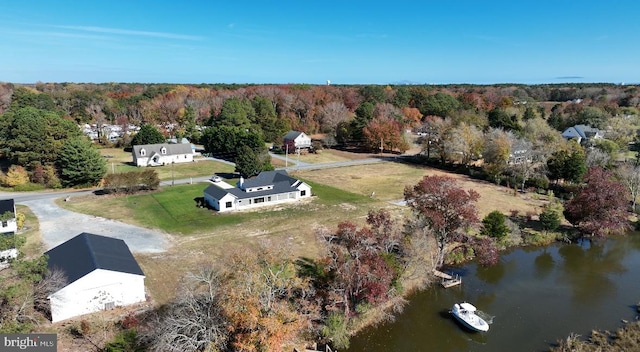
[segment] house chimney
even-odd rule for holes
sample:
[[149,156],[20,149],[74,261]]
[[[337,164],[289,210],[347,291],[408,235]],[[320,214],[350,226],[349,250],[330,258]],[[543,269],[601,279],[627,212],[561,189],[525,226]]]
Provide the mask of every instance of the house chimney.
[[243,189],[244,178],[241,175],[239,180],[238,183],[239,188]]

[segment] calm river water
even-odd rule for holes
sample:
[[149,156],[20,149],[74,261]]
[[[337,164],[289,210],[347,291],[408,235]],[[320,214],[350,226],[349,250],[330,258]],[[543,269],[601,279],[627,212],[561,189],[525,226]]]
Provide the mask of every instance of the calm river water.
[[[438,352],[457,351],[547,351],[550,345],[572,333],[587,336],[592,329],[614,330],[622,325],[621,319],[632,320],[637,316],[636,305],[640,300],[640,234],[633,234],[598,242],[584,241],[580,244],[554,245],[542,248],[525,248],[503,253],[499,264],[488,268],[478,267],[474,263],[452,270],[462,276],[463,282],[461,286],[445,289],[438,285],[410,297],[410,303],[395,322],[367,329],[352,339],[349,351],[434,351]],[[467,301],[494,318],[487,333],[471,333],[461,327],[449,313],[453,303]]]

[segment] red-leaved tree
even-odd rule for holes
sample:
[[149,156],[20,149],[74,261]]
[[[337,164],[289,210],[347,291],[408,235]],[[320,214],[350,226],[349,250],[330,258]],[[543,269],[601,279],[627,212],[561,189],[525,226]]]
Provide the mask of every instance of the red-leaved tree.
[[393,282],[397,279],[400,273],[399,267],[402,250],[401,234],[387,211],[381,210],[377,212],[370,212],[367,221],[371,227],[358,228],[354,223],[347,221],[339,223],[336,232],[325,232],[320,234],[322,238],[327,244],[328,256],[322,261],[328,278],[325,284],[328,290],[326,307],[330,310],[342,310],[345,317],[350,317],[359,303],[379,303],[387,300],[391,291]]
[[614,177],[613,173],[598,167],[592,167],[584,178],[584,184],[576,195],[566,204],[564,214],[567,220],[586,234],[604,236],[611,233],[622,232],[630,230],[630,223],[627,211],[628,207],[629,191],[618,181]]
[[413,210],[418,219],[422,221],[435,238],[438,246],[438,251],[435,264],[439,267],[443,265],[446,252],[446,247],[452,237],[462,231],[467,227],[478,223],[477,210],[475,204],[479,198],[479,194],[473,190],[465,190],[459,187],[455,179],[447,176],[425,176],[419,183],[413,186],[407,186],[404,191],[405,199],[407,203]]

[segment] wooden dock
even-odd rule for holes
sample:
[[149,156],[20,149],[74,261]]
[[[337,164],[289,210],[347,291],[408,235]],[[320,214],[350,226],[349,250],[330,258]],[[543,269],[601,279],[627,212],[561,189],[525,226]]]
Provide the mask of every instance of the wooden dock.
[[450,275],[440,271],[436,269],[434,269],[433,272],[435,276],[444,279],[452,279],[454,278]]
[[454,278],[453,276],[440,271],[434,269],[434,275],[442,279],[441,283],[444,288],[448,288],[459,285],[463,282],[462,281],[461,279],[457,274]]

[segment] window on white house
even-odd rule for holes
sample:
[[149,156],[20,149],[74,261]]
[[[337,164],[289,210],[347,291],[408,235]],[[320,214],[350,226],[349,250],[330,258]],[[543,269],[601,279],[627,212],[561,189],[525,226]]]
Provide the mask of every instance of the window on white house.
[[231,208],[232,206],[232,202],[228,201],[230,202],[226,202],[226,208]]
[[301,196],[305,196],[306,194],[306,190],[301,190],[300,194]]

